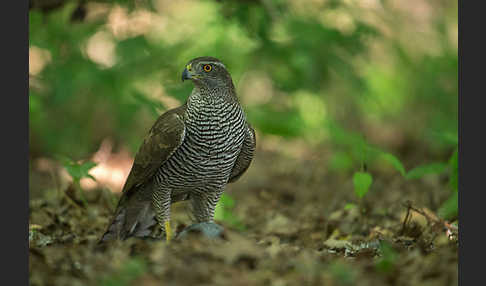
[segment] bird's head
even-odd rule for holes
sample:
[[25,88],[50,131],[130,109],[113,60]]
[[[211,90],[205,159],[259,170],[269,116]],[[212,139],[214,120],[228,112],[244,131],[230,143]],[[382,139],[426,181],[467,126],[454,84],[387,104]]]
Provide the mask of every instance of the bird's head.
[[224,87],[233,88],[233,85],[231,77],[224,64],[219,60],[213,57],[199,57],[190,61],[186,66],[182,74],[182,81],[189,79],[192,80],[197,87],[204,88],[213,89],[219,87]]

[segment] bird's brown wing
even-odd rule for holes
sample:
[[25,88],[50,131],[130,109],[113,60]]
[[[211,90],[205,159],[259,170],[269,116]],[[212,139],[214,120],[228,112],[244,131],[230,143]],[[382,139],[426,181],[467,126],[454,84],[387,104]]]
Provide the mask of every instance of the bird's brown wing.
[[231,174],[230,173],[229,183],[235,182],[237,180],[243,175],[250,165],[253,158],[256,145],[256,139],[255,132],[251,125],[247,121],[247,126],[246,135],[242,145],[242,148],[233,167]]
[[186,109],[186,103],[180,107],[168,111],[161,115],[154,124],[145,138],[136,155],[130,172],[123,189],[123,193],[118,203],[114,217],[107,230],[101,238],[100,243],[112,239],[124,239],[132,235],[144,237],[150,234],[150,227],[155,224],[154,215],[150,207],[151,201],[146,199],[139,199],[145,195],[144,191],[148,188],[142,185],[151,179],[159,168],[164,164],[183,142],[185,135],[185,125],[183,120]]
[[141,185],[153,176],[158,168],[164,164],[182,143],[185,136],[185,126],[183,118],[186,108],[185,104],[177,108],[168,111],[161,115],[154,124],[145,138],[135,157],[133,165],[123,189],[123,195],[128,198],[134,187]]

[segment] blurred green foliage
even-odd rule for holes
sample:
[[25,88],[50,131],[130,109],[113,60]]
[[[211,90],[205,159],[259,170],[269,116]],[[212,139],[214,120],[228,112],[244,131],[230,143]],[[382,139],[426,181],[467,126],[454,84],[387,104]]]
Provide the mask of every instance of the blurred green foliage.
[[406,176],[407,179],[415,179],[420,178],[427,174],[434,174],[441,173],[447,168],[447,164],[443,163],[433,163],[429,164],[423,165],[416,167],[408,172]]
[[76,162],[66,157],[62,156],[58,156],[58,159],[62,164],[72,179],[74,188],[78,193],[80,198],[85,206],[87,206],[87,202],[83,193],[82,192],[81,184],[80,183],[82,178],[88,178],[95,181],[97,180],[89,173],[90,169],[94,168],[97,164],[93,162],[89,161],[85,162]]
[[[319,92],[328,85],[334,73],[344,78],[355,87],[363,88],[363,80],[355,71],[349,58],[365,51],[364,37],[376,34],[375,30],[366,24],[358,22],[357,27],[351,34],[345,34],[334,28],[323,25],[316,20],[294,15],[289,12],[288,3],[279,3],[278,19],[272,20],[268,11],[258,3],[233,2],[228,4],[209,1],[194,2],[186,12],[191,16],[189,24],[196,31],[173,31],[186,36],[172,35],[170,30],[156,36],[144,35],[118,39],[114,37],[116,64],[109,68],[103,67],[89,59],[84,50],[87,42],[95,33],[107,30],[104,20],[78,23],[70,21],[70,16],[76,5],[67,5],[46,15],[34,10],[30,12],[29,45],[49,50],[52,60],[38,76],[47,87],[43,92],[31,87],[29,96],[30,107],[31,145],[41,153],[55,154],[60,153],[79,158],[94,150],[101,139],[108,136],[129,144],[133,151],[137,148],[147,122],[141,122],[140,113],[147,111],[154,117],[165,109],[162,103],[141,92],[137,85],[141,82],[157,81],[162,83],[166,92],[180,101],[186,100],[191,88],[178,82],[182,68],[187,61],[193,57],[203,55],[214,55],[222,59],[228,65],[236,82],[245,73],[261,70],[266,71],[277,89],[288,94],[282,98],[248,109],[248,117],[261,132],[285,136],[298,136],[303,134],[307,125],[306,110],[298,110],[299,99],[293,104],[284,104],[293,93],[308,90],[311,98],[321,101]],[[171,37],[181,37],[175,40]]]
[[347,264],[346,264],[342,262],[334,262],[329,265],[330,272],[337,283],[337,285],[356,285],[357,276],[356,271],[356,270]]
[[223,193],[216,207],[215,212],[214,219],[217,221],[222,221],[231,226],[237,229],[241,230],[245,230],[245,226],[238,217],[234,214],[233,210],[235,205],[235,201],[232,197],[225,193]]
[[398,257],[397,253],[389,243],[385,241],[380,241],[380,253],[381,257],[376,261],[375,265],[376,269],[384,273],[389,273],[394,270],[395,263]]
[[89,170],[96,166],[97,164],[93,162],[90,161],[82,163],[75,162],[68,158],[60,158],[60,160],[67,171],[74,181],[75,182],[79,183],[82,178],[89,178],[93,180],[97,180],[90,174],[89,175]]
[[123,262],[123,264],[118,271],[107,275],[101,280],[100,285],[105,286],[124,286],[133,285],[133,281],[142,275],[147,272],[147,268],[148,268],[146,260],[144,258],[136,257]]
[[[352,1],[305,1],[289,0],[267,1],[143,1],[150,6],[134,5],[134,1],[103,2],[107,12],[101,16],[72,21],[72,13],[78,6],[77,2],[69,1],[62,7],[46,13],[34,9],[29,12],[29,46],[48,52],[49,56],[40,72],[30,74],[29,106],[30,157],[65,155],[76,160],[86,158],[96,150],[103,139],[109,137],[119,146],[123,145],[135,152],[148,129],[158,115],[168,108],[166,96],[183,103],[193,87],[188,83],[180,83],[180,74],[187,61],[194,57],[208,55],[220,58],[230,70],[250,121],[262,137],[273,135],[288,139],[300,138],[315,146],[333,146],[330,170],[350,175],[368,166],[367,176],[355,175],[354,183],[361,197],[368,192],[374,169],[387,165],[403,176],[411,179],[450,169],[451,185],[457,197],[457,150],[448,164],[444,164],[458,146],[458,61],[454,30],[457,26],[457,3],[441,4],[437,1],[429,2],[432,8],[424,21],[395,9],[385,1],[377,2],[381,9],[367,10]],[[138,22],[129,22],[138,15],[140,21],[147,21],[149,28],[136,30]],[[96,59],[97,54],[106,54],[110,60],[104,62]],[[94,43],[101,44],[94,52],[88,48]],[[124,18],[115,22],[115,15]]]
[[446,219],[450,219],[458,217],[458,151],[457,147],[449,161],[449,167],[450,173],[449,178],[449,185],[451,189],[452,193],[449,199],[443,203],[439,210],[439,215]]

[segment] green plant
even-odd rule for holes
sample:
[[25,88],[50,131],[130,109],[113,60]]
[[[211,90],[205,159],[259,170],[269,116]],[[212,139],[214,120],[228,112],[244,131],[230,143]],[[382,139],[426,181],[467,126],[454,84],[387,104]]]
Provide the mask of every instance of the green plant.
[[355,285],[356,283],[356,271],[351,267],[347,264],[337,261],[338,262],[334,262],[329,265],[329,270],[333,277],[339,284],[340,285]]
[[91,169],[97,165],[96,163],[90,161],[82,162],[75,162],[67,157],[59,156],[61,162],[73,180],[73,185],[75,189],[79,195],[82,201],[86,207],[87,203],[82,190],[80,183],[81,179],[86,178],[92,179],[93,181],[97,181],[93,176],[89,174],[90,169]]
[[[365,170],[366,165],[371,165],[375,163],[387,163],[400,173],[405,179],[410,180],[418,179],[430,174],[440,174],[449,169],[449,185],[452,192],[450,198],[439,208],[439,214],[445,218],[453,218],[457,216],[458,208],[458,149],[456,147],[448,162],[436,162],[418,166],[407,171],[400,159],[390,153],[386,152],[375,146],[369,145],[360,134],[347,131],[341,128],[336,125],[332,125],[333,137],[336,143],[350,151],[346,152],[337,152],[338,156],[331,160],[331,166],[348,166],[355,162],[359,162],[361,167],[359,171],[354,172],[352,179],[353,180],[354,192],[360,200],[368,193],[373,182],[373,175]],[[347,204],[346,209],[352,208],[351,204]]]
[[452,193],[448,200],[443,203],[439,210],[439,214],[446,219],[451,219],[457,217],[458,213],[458,150],[457,147],[449,161],[450,177],[449,181],[449,185],[452,191]]
[[366,172],[355,172],[353,176],[353,181],[355,193],[360,199],[364,197],[368,192],[371,185],[373,181],[372,175]]
[[245,228],[240,219],[235,215],[233,211],[235,203],[234,199],[227,194],[223,193],[217,205],[216,206],[214,219],[216,220],[223,221],[228,224],[240,230],[244,230]]
[[125,286],[132,285],[131,283],[137,278],[146,272],[147,272],[147,264],[145,260],[141,258],[135,257],[137,258],[132,258],[125,262],[124,262],[122,267],[118,270],[113,273],[108,275],[101,279],[100,285],[105,286]]
[[398,257],[397,253],[389,243],[384,241],[380,241],[380,245],[379,249],[380,253],[380,257],[375,264],[376,269],[377,269],[381,272],[388,273],[392,271],[394,267],[396,261]]
[[451,219],[457,217],[458,211],[458,148],[456,147],[454,151],[450,157],[448,162],[440,162],[419,166],[409,171],[406,176],[407,179],[417,179],[421,178],[426,175],[431,174],[439,174],[445,172],[447,169],[449,172],[449,186],[451,193],[449,199],[445,201],[439,209],[438,213],[442,217],[446,219]]

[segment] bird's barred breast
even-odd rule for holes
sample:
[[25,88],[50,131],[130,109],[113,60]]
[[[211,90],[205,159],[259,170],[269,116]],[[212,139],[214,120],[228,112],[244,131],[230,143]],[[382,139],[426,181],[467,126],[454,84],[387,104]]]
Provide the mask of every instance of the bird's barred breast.
[[185,140],[172,156],[159,170],[158,180],[175,191],[179,189],[183,191],[190,189],[201,187],[219,188],[225,185],[240,151],[244,138],[246,121],[244,112],[237,103],[224,103],[200,106],[195,113],[189,109],[186,121],[186,133]]

